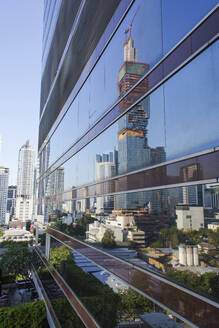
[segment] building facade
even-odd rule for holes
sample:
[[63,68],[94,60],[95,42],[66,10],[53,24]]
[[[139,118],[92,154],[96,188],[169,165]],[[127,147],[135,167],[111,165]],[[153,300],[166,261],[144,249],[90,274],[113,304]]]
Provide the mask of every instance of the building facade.
[[9,217],[12,218],[15,214],[16,202],[16,198],[17,186],[15,185],[9,185],[8,188],[7,205],[7,213],[9,213]]
[[[206,185],[218,183],[219,169],[219,136],[218,130],[219,82],[218,58],[219,54],[218,28],[218,0],[179,1],[141,0],[79,1],[45,1],[39,140],[38,150],[39,166],[37,213],[47,223],[50,217],[68,208],[68,215],[91,215],[101,221],[101,215],[107,217],[114,211],[134,211],[139,218],[145,212],[145,222],[150,222],[151,230],[144,231],[150,241],[157,237],[161,229],[176,224],[176,206],[195,206],[204,209],[203,191]],[[135,279],[130,272],[126,275],[123,269],[124,263],[110,266],[98,260],[97,251],[53,229],[49,229],[45,257],[49,258],[50,238],[85,252],[88,258],[93,251],[96,255],[95,261],[113,271],[133,287],[138,289],[155,302],[188,323],[193,323],[198,326],[206,321],[207,300],[202,312],[201,303],[191,296],[188,302],[172,301],[170,296],[164,297],[167,291],[160,281],[158,289],[151,289],[139,283],[147,278],[135,268],[139,279]],[[62,188],[53,188],[53,178],[62,169]],[[204,326],[217,327],[214,318]],[[181,293],[177,287],[169,293]],[[203,313],[199,318],[194,313]],[[198,310],[190,311],[193,306]],[[196,223],[190,227],[196,229]]]
[[17,183],[17,191],[16,208],[15,215],[17,219],[24,221],[31,220],[33,211],[33,195],[34,173],[34,159],[35,153],[33,147],[29,144],[29,140],[19,150],[18,164]]
[[7,199],[8,189],[8,185],[9,169],[4,167],[0,167],[0,224],[5,224],[7,208]]
[[177,228],[180,230],[198,230],[202,228],[204,228],[204,212],[203,207],[199,206],[189,205],[190,206],[186,205],[182,204],[184,205],[177,205],[176,208],[176,214],[177,218],[176,222],[177,224]]

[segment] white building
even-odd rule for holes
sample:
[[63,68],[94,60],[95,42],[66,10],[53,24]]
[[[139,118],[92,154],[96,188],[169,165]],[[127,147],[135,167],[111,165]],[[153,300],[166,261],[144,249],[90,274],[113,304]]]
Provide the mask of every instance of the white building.
[[8,184],[8,181],[9,169],[4,167],[0,167],[0,224],[5,224],[6,213],[7,205]]
[[199,229],[204,227],[204,214],[203,207],[199,206],[191,205],[187,205],[181,204],[183,205],[177,205],[176,208],[177,222],[176,220],[177,225],[177,229],[188,230],[199,230]]
[[[105,153],[101,155],[100,154],[96,154],[96,180],[99,181],[113,177],[116,173],[116,157],[117,152],[115,151],[113,152]],[[103,196],[101,197],[97,197],[96,202],[96,213],[98,213],[111,212],[114,208],[114,200],[113,196]],[[105,188],[105,193],[106,193],[110,192],[110,188],[109,190],[106,185]],[[97,184],[97,193],[102,191],[100,189],[99,191],[99,187]]]
[[12,240],[13,241],[29,241],[33,239],[33,234],[25,229],[21,229],[17,228],[17,229],[12,228],[4,231],[4,235],[0,238],[0,242]]
[[17,185],[17,193],[16,208],[15,215],[17,219],[24,221],[32,219],[33,205],[33,193],[34,171],[34,150],[32,146],[31,147],[28,140],[25,145],[22,146],[19,152],[18,164]]
[[97,242],[101,242],[105,232],[107,231],[105,230],[110,230],[114,233],[115,241],[118,242],[123,242],[127,235],[127,231],[122,228],[115,225],[112,225],[104,223],[98,221],[94,221],[94,223],[88,225],[89,227],[87,233],[86,231],[87,239],[90,241]]
[[127,226],[131,226],[135,225],[134,218],[134,216],[132,215],[117,215],[116,218],[108,218],[105,223],[113,226],[117,226],[123,228],[123,229],[129,227]]
[[208,229],[209,229],[216,232],[217,230],[218,228],[219,230],[219,222],[213,222],[215,223],[208,224]]

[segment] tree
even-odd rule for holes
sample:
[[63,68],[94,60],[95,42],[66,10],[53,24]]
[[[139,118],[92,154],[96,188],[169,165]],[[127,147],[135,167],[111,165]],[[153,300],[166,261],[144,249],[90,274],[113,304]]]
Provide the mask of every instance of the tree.
[[23,277],[27,277],[28,275],[28,270],[30,269],[31,265],[32,258],[32,254],[28,249],[27,247],[19,246],[15,247],[12,247],[8,249],[8,251],[3,254],[1,261],[1,267],[4,274],[14,274],[15,276],[20,275]]
[[[100,281],[90,274],[85,272],[79,267],[75,264],[73,255],[71,255],[71,250],[66,249],[64,245],[55,249],[51,249],[50,262],[55,263],[58,271],[64,279],[80,299],[82,302],[97,320],[100,324],[100,327],[111,328],[116,326],[117,310],[117,305],[120,300],[119,296],[110,288],[106,285],[103,285]],[[64,319],[62,323],[62,327],[78,327],[74,317],[70,318],[70,314],[68,310],[68,317],[66,325],[64,323],[66,318],[65,311],[59,310],[60,316]],[[39,275],[41,280],[44,274],[42,271]],[[57,307],[60,308],[58,300]],[[68,307],[65,307],[66,312]]]
[[46,233],[42,233],[44,234],[40,234],[39,237],[39,241],[41,245],[41,246],[45,246],[46,238]]
[[15,327],[30,328],[48,328],[49,326],[47,321],[46,310],[45,305],[43,301],[37,301],[39,302],[35,302],[25,303],[21,305],[13,306],[5,308],[0,308],[0,327],[15,328]]
[[219,246],[219,228],[216,232],[210,231],[209,232],[208,237],[208,241],[211,245],[212,244],[217,247]]
[[6,240],[8,241],[2,241],[4,242],[0,243],[0,248],[11,248],[16,247],[14,248],[21,247],[26,247],[28,246],[28,242],[21,241],[17,242],[10,240]]
[[147,312],[149,313],[154,312],[154,306],[153,302],[152,302],[145,297],[138,293],[134,290],[130,288],[122,290],[119,291],[119,295],[121,299],[119,308],[120,316],[123,320],[135,320],[138,315]]
[[0,228],[0,236],[1,238],[4,234],[4,233]]
[[57,268],[59,268],[62,262],[64,262],[68,260],[69,256],[71,256],[71,250],[67,247],[64,244],[63,246],[55,248],[51,248],[50,251],[50,263],[54,265]]
[[151,245],[152,248],[163,248],[163,242],[160,240],[156,240],[158,241],[153,242]]
[[105,232],[101,242],[102,242],[102,246],[105,248],[114,248],[116,245],[114,233],[112,230],[107,229]]

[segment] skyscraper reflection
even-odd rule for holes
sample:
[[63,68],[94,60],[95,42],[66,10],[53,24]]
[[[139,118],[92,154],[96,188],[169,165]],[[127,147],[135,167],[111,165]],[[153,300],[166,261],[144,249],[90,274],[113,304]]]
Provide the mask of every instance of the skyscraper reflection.
[[[150,97],[148,96],[134,107],[118,121],[118,174],[122,174],[164,161],[166,157],[164,147],[159,146],[155,148],[151,148],[148,143],[148,132],[147,128],[150,117]],[[124,50],[124,62],[119,70],[118,85],[119,97],[122,97],[149,69],[149,64],[138,62],[137,50],[134,46],[134,41],[131,34],[132,22],[129,27],[129,35],[123,46]],[[127,194],[118,196],[118,208],[125,209],[133,209],[146,207],[149,202],[152,202],[154,197],[148,198],[144,192],[136,193],[135,196]],[[142,87],[145,94],[148,90],[148,80],[145,78],[144,83],[140,83],[135,89],[136,93],[142,94]],[[160,207],[156,198],[156,208],[159,213],[160,211],[158,207]],[[120,104],[120,108],[122,109],[124,104],[123,99]],[[131,106],[134,101],[128,98]],[[125,105],[127,109],[127,100]]]

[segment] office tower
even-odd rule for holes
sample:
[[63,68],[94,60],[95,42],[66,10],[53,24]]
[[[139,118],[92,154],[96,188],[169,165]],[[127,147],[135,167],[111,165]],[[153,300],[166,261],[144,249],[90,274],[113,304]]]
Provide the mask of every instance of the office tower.
[[[150,164],[150,150],[148,146],[147,135],[147,127],[150,114],[150,108],[149,97],[141,103],[137,105],[127,114],[120,119],[118,123],[118,173],[121,174],[126,173],[132,170],[141,168],[145,165]],[[128,38],[124,43],[124,62],[119,71],[118,84],[119,97],[123,96],[149,68],[148,64],[139,63],[137,60],[137,50],[134,46],[134,40],[132,39],[131,30]],[[146,80],[144,89],[146,93],[148,88]],[[137,87],[135,91],[136,93],[140,92]]]
[[33,205],[33,194],[34,172],[34,151],[33,147],[29,143],[28,139],[25,144],[20,148],[19,153],[18,162],[17,185],[17,191],[16,208],[15,215],[17,219],[24,221],[30,220],[32,219]]
[[55,212],[62,212],[62,207],[63,201],[62,196],[64,189],[64,168],[61,167],[57,169],[51,174],[50,174],[47,187],[47,195],[49,199],[48,201],[47,208],[47,216]]
[[0,167],[0,225],[5,224],[6,215],[7,207],[7,199],[8,187],[8,183],[9,169],[4,167]]
[[[72,212],[77,211],[78,217],[93,211],[99,198],[100,209],[107,210],[104,204],[105,197],[113,197],[114,211],[145,213],[146,218],[157,227],[154,235],[159,236],[159,224],[167,215],[172,224],[176,217],[177,199],[199,204],[201,198],[198,185],[216,183],[219,175],[219,135],[218,131],[219,113],[218,89],[219,85],[218,60],[219,55],[218,38],[218,0],[201,1],[189,1],[119,0],[103,1],[54,1],[54,9],[49,0],[45,3],[41,96],[38,155],[40,165],[39,174],[38,214],[48,218],[49,206],[54,216],[63,199],[72,203]],[[50,240],[55,240],[83,254],[92,261],[116,275],[188,324],[212,328],[218,326],[218,310],[213,304],[186,289],[166,280],[155,273],[151,274],[132,263],[131,267],[124,261],[120,261],[116,255],[112,258],[108,253],[69,235],[68,228],[65,232],[47,227],[46,257],[49,261]],[[60,168],[64,168],[65,175],[63,191],[57,196],[48,193],[50,177]],[[57,274],[53,279],[71,300],[75,300],[74,285],[62,287]],[[119,152],[115,169],[109,151],[115,149]],[[89,314],[85,310],[80,312],[85,321]],[[105,312],[101,309],[102,316],[99,325],[103,326]],[[110,213],[102,213],[99,220],[104,220]],[[187,187],[183,196],[182,187]]]
[[[111,178],[116,175],[117,170],[118,166],[118,152],[119,151],[115,150],[113,152],[105,153],[101,154],[103,155],[97,154],[96,157],[96,180],[99,181],[109,178]],[[96,213],[106,213],[111,212],[114,208],[114,197],[112,196],[106,196],[104,197],[97,197],[96,202]],[[109,190],[108,190],[109,193],[111,191]],[[107,193],[107,189],[106,192]]]
[[13,217],[15,213],[16,203],[16,196],[17,186],[15,185],[9,185],[8,188],[7,205],[7,214],[8,212],[11,219]]

